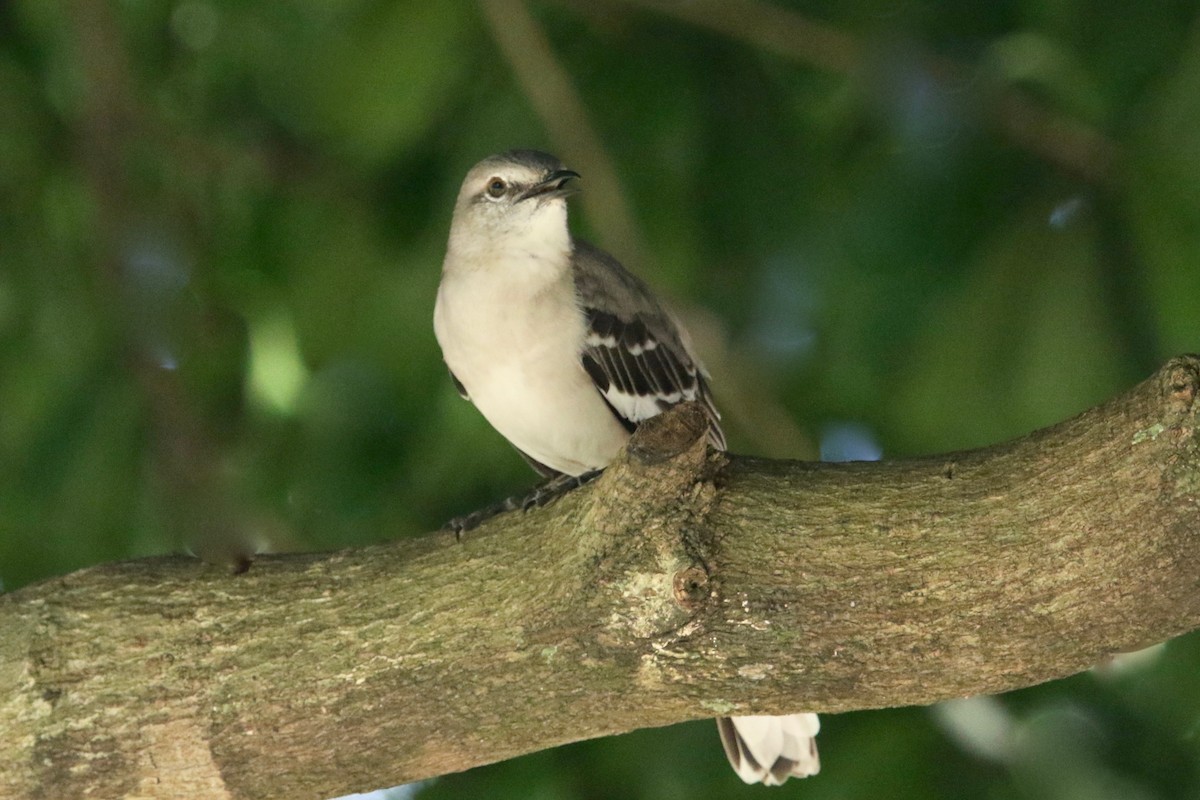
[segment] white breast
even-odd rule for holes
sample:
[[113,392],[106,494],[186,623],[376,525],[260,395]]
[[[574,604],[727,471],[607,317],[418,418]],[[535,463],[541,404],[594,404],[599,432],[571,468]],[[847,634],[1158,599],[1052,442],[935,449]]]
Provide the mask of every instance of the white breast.
[[523,453],[553,469],[573,476],[608,465],[628,436],[580,364],[580,349],[584,335],[584,318],[576,303],[574,287],[569,271],[541,268],[546,265],[531,263],[527,252],[519,261],[509,265],[492,264],[486,269],[444,273],[435,308],[434,327],[445,361],[489,423]]

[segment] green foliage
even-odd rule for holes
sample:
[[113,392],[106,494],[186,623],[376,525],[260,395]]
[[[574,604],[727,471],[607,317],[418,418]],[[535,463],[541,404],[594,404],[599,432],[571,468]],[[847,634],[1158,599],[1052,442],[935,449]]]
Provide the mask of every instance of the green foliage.
[[[199,0],[61,4],[19,0],[0,7],[0,576],[4,589],[99,562],[225,541],[279,549],[331,548],[418,534],[533,483],[521,460],[448,385],[429,322],[451,205],[463,173],[480,156],[519,145],[558,150],[474,4]],[[794,58],[626,4],[555,4],[531,9],[593,121],[644,239],[638,271],[685,308],[706,308],[720,324],[699,322],[698,339],[721,343],[709,360],[737,451],[790,437],[761,423],[815,432],[845,420],[868,425],[891,457],[984,445],[1052,423],[1122,390],[1172,354],[1200,349],[1200,10],[1195,1],[1019,0],[989,4],[859,1],[792,5],[864,49],[860,69],[836,75],[811,68],[801,39]],[[1002,759],[973,756],[921,711],[867,712],[826,719],[823,775],[769,794],[775,797],[1195,797],[1198,652],[1194,637],[1171,644],[1159,660],[1104,684],[1088,675],[1002,699],[1018,744]],[[725,769],[709,723],[562,748],[432,783],[420,797],[756,797]],[[1048,113],[1039,148],[1023,148],[996,109],[1016,89]],[[1118,154],[1085,175],[1056,121],[1087,126]],[[576,229],[615,248],[584,214],[576,213]],[[747,415],[729,407],[747,399],[777,413]],[[587,182],[596,154],[571,162]],[[933,54],[958,60],[949,73],[925,60]]]

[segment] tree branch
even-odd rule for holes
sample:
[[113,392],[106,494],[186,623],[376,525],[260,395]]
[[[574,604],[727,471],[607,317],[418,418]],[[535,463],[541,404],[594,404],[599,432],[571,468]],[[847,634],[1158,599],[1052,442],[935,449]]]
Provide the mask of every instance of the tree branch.
[[458,770],[575,740],[731,712],[831,711],[912,704],[1025,686],[1082,670],[1111,653],[1135,649],[1200,626],[1200,445],[1196,436],[1200,359],[1183,356],[1123,396],[1049,429],[984,450],[906,461],[836,465],[744,458],[705,451],[697,409],[685,407],[649,422],[601,479],[545,509],[502,516],[457,542],[448,534],[339,553],[263,557],[244,575],[233,575],[179,556],[100,566],[0,596],[0,796],[324,797]]

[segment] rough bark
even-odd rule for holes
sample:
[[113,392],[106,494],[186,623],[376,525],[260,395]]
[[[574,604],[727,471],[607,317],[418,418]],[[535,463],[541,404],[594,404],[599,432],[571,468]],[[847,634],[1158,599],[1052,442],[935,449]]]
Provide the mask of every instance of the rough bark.
[[913,704],[1025,686],[1080,671],[1109,654],[1135,649],[1200,626],[1200,447],[1196,436],[1200,359],[1184,356],[1120,398],[1058,425],[992,448],[917,460],[837,465],[755,459],[705,452],[700,413],[687,407],[644,426],[623,457],[599,480],[542,510],[504,515],[457,541],[446,533],[357,551],[261,557],[247,573],[236,576],[180,556],[98,566],[0,596],[0,797],[327,797],[454,771],[566,742],[729,712],[832,711]]

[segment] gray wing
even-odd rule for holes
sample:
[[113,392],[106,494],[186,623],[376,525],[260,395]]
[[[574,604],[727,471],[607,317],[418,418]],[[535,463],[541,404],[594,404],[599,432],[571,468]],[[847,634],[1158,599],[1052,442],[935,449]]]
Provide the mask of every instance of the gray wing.
[[636,424],[682,401],[700,401],[709,419],[709,439],[715,448],[725,449],[725,441],[703,368],[691,352],[686,333],[673,317],[661,307],[645,285],[608,254],[578,239],[574,246],[573,265],[576,288],[589,325],[581,358],[585,369],[617,417],[631,430]]

